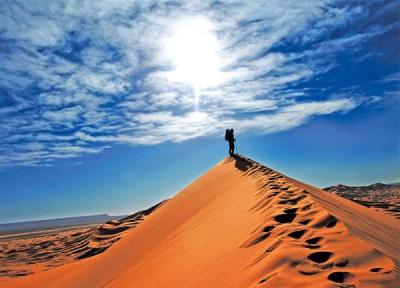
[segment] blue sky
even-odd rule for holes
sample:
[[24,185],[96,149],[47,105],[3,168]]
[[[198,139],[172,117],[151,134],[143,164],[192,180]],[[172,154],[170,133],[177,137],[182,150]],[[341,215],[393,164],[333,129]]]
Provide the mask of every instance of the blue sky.
[[100,213],[129,213],[171,196],[226,156],[228,150],[222,136],[227,127],[235,128],[239,152],[291,176],[321,187],[340,183],[356,185],[400,181],[399,66],[399,18],[400,4],[393,1],[115,1],[29,1],[1,1],[0,9],[0,222]]

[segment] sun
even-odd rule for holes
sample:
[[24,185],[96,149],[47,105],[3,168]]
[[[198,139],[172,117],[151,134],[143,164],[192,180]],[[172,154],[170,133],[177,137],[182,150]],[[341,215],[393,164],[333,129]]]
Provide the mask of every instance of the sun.
[[208,18],[194,17],[196,18],[184,19],[177,21],[170,31],[169,35],[165,40],[165,55],[172,65],[173,69],[168,74],[170,80],[191,85],[195,96],[195,100],[198,104],[201,90],[207,88],[217,85],[222,82],[222,74],[221,70],[222,62],[219,56],[221,52],[221,45],[217,38],[214,25]]

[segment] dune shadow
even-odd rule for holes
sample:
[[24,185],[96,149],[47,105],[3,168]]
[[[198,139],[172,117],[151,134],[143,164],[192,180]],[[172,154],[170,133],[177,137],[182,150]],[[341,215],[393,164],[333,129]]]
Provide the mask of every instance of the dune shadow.
[[236,154],[232,156],[235,161],[235,167],[240,170],[244,172],[245,172],[252,168],[254,164],[246,158],[241,156],[241,155]]

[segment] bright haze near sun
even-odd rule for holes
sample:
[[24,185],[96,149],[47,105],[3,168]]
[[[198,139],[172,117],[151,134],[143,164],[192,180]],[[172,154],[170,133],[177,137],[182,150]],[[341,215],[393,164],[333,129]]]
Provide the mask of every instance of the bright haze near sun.
[[203,17],[192,17],[190,18],[179,19],[170,26],[163,41],[162,52],[171,65],[172,70],[167,73],[167,76],[170,81],[188,85],[192,88],[195,104],[198,105],[200,100],[201,90],[218,85],[223,81],[223,74],[221,70],[223,65],[222,60],[220,56],[222,52],[222,45],[217,37],[214,24],[210,19]]

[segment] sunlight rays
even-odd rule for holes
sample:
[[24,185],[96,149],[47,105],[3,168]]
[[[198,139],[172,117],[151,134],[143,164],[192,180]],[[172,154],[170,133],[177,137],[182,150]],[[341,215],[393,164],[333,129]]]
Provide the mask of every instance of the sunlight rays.
[[169,80],[190,85],[193,91],[195,105],[198,106],[200,101],[201,90],[210,87],[215,86],[221,83],[223,79],[223,75],[221,71],[222,63],[219,55],[221,51],[221,44],[218,40],[214,31],[215,27],[211,21],[205,18],[197,17],[186,19],[182,19],[173,26],[169,35],[165,40],[164,52],[167,59],[172,65],[174,69],[167,73]]

